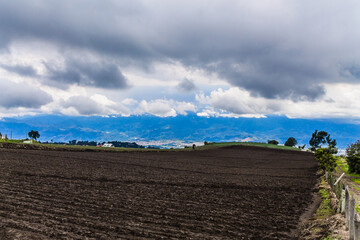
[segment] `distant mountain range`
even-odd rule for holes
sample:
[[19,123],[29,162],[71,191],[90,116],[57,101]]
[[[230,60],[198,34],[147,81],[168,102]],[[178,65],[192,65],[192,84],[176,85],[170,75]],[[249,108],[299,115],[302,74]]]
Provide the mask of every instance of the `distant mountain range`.
[[283,144],[289,136],[295,137],[299,144],[307,144],[315,129],[328,131],[337,141],[339,148],[344,149],[349,143],[353,143],[360,138],[360,125],[329,119],[314,120],[300,119],[291,119],[284,117],[271,116],[266,118],[245,118],[201,117],[194,115],[171,117],[164,118],[152,116],[140,116],[120,117],[116,116],[104,117],[93,116],[89,117],[78,117],[58,115],[38,115],[12,118],[3,118],[0,122],[0,132],[17,139],[24,138],[29,130],[38,130],[41,136],[39,141],[56,141],[67,142],[74,139],[103,142],[104,141],[119,141],[136,142],[142,145],[149,145],[165,147],[179,147],[193,143],[200,144],[205,141],[248,141],[265,142],[270,139],[275,139]]

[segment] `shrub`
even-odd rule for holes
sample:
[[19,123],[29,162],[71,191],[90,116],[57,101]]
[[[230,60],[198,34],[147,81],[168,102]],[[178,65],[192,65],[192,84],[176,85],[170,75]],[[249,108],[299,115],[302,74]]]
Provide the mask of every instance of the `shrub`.
[[349,158],[349,157],[346,159],[349,167],[349,172],[351,173],[355,173],[360,174],[360,155],[355,155],[353,156]]
[[299,149],[304,149],[306,145],[305,143],[303,146],[298,146]]
[[350,173],[359,173],[360,175],[360,140],[356,141],[358,142],[349,145],[346,149],[346,160],[348,164]]
[[331,172],[335,169],[337,165],[336,163],[336,159],[333,155],[332,153],[334,152],[333,149],[329,148],[320,148],[315,151],[315,157],[318,161],[321,169]]
[[278,145],[280,143],[278,141],[274,140],[268,140],[268,144]]

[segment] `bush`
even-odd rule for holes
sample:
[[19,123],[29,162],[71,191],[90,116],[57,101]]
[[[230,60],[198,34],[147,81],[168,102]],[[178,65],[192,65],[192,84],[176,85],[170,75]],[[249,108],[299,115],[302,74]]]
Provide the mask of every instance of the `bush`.
[[274,140],[268,140],[268,144],[278,145],[280,143],[278,141]]
[[346,160],[348,164],[350,173],[356,173],[360,174],[360,140],[356,141],[358,142],[349,145],[346,149]]
[[360,174],[360,155],[355,155],[353,156],[349,158],[349,157],[346,159],[349,167],[349,172],[351,173],[355,173]]
[[333,150],[330,148],[320,148],[315,151],[315,157],[318,161],[321,169],[331,172],[336,168],[337,164],[336,165],[336,160],[332,153],[333,153]]

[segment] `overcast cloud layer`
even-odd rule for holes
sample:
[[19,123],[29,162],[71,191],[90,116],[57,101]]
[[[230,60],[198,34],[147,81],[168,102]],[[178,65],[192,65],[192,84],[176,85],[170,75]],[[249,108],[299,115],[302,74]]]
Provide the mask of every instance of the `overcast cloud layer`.
[[359,96],[360,88],[360,31],[359,1],[309,1],[305,0],[291,1],[284,0],[264,1],[170,1],[160,0],[149,1],[41,0],[16,0],[12,1],[0,1],[0,88],[7,93],[0,97],[0,116],[45,113],[60,113],[70,115],[117,115],[148,114],[167,117],[194,112],[201,116],[250,117],[264,117],[271,114],[310,118],[325,117],[360,118]]

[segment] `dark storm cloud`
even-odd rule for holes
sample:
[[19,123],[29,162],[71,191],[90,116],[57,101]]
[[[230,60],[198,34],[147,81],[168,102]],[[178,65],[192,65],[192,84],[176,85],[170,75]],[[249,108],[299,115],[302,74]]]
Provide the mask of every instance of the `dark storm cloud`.
[[125,77],[115,64],[111,63],[103,62],[98,62],[94,63],[81,60],[68,59],[65,63],[65,67],[62,69],[50,64],[44,63],[47,69],[49,76],[47,77],[56,83],[68,85],[71,84],[77,84],[83,86],[91,86],[101,88],[119,89],[128,87],[127,80]]
[[344,68],[342,73],[340,74],[344,77],[348,77],[352,78],[356,80],[360,80],[360,66],[352,66],[350,67],[346,67]]
[[16,65],[13,66],[1,64],[0,67],[8,71],[8,72],[12,72],[22,76],[31,77],[37,76],[37,72],[36,71],[32,66]]
[[61,2],[52,0],[46,1],[35,1],[18,0],[14,1],[0,1],[0,35],[2,39],[1,43],[4,45],[8,44],[11,40],[24,38],[49,40],[64,46],[76,47],[93,49],[110,53],[144,57],[144,48],[130,31],[132,26],[128,19],[133,14],[137,14],[137,5],[127,1],[127,3],[114,3],[110,1],[102,2],[92,0],[88,1],[81,0],[75,1],[66,0]]
[[264,56],[264,59],[257,61],[257,65],[246,63],[244,65],[231,62],[223,62],[214,68],[209,68],[209,70],[217,73],[221,76],[227,79],[231,83],[236,86],[240,86],[250,91],[255,96],[261,96],[267,98],[287,98],[295,101],[302,100],[314,100],[325,94],[325,90],[321,83],[327,78],[331,76],[325,70],[321,71],[319,66],[313,66],[311,62],[306,65],[301,65],[301,63],[293,62],[286,59],[277,60],[273,59],[268,61]]
[[190,92],[195,90],[196,88],[196,86],[193,81],[186,78],[184,80],[177,85],[177,87],[180,91],[185,92]]
[[15,83],[2,79],[0,81],[0,87],[1,91],[0,98],[0,106],[8,109],[13,108],[19,107],[30,108],[38,108],[51,102],[52,102],[52,97],[43,91],[27,84],[21,83]]
[[[314,100],[325,94],[323,84],[349,80],[339,77],[343,65],[349,62],[360,63],[356,51],[360,36],[354,29],[358,29],[359,16],[356,10],[359,6],[359,2],[351,0],[345,2],[325,1],[287,1],[277,0],[269,2],[259,1],[195,1],[191,2],[158,0],[152,1],[124,1],[66,0],[62,1],[48,0],[39,1],[17,0],[17,1],[0,1],[0,44],[7,46],[12,40],[38,39],[52,42],[66,49],[84,49],[112,57],[121,62],[146,68],[153,64],[166,61],[178,61],[188,67],[197,68],[219,76],[231,84],[248,90],[254,95],[258,95],[268,98],[289,98],[295,100]],[[92,71],[87,66],[68,65],[63,72],[49,67],[52,80],[98,87],[119,88],[126,86],[122,74],[110,66],[101,66]]]

